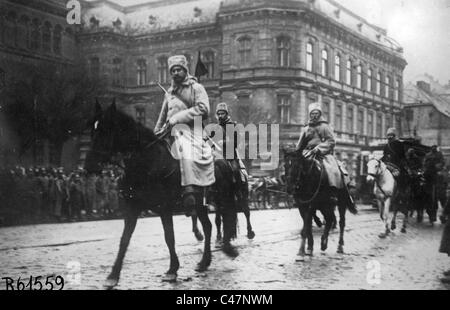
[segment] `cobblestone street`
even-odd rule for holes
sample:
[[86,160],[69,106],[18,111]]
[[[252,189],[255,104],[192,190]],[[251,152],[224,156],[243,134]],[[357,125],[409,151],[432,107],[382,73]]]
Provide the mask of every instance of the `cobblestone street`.
[[[450,268],[450,259],[438,251],[443,226],[439,223],[431,227],[426,220],[424,224],[416,224],[412,218],[407,234],[401,234],[398,229],[386,239],[378,239],[378,233],[382,231],[378,213],[368,207],[360,206],[360,213],[355,216],[348,213],[345,237],[345,254],[336,254],[338,235],[336,229],[330,236],[328,251],[321,253],[320,248],[321,229],[315,228],[315,255],[304,262],[295,261],[300,242],[301,219],[297,209],[252,211],[252,222],[256,236],[253,240],[247,240],[244,215],[239,213],[239,237],[235,242],[241,255],[233,260],[214,247],[215,227],[213,231],[213,259],[210,269],[205,273],[195,273],[194,268],[201,257],[202,243],[197,241],[191,231],[191,220],[183,216],[175,216],[174,221],[177,249],[181,265],[178,282],[174,284],[161,282],[161,277],[169,267],[168,251],[164,241],[162,226],[159,218],[140,219],[130,244],[125,261],[118,289],[242,289],[246,290],[275,289],[425,289],[450,289],[439,281],[443,271]],[[23,278],[34,276],[62,275],[65,279],[65,289],[101,289],[115,258],[123,225],[121,220],[0,228],[1,251],[0,277]],[[74,283],[76,267],[71,262],[80,262],[80,284]],[[380,275],[380,281],[376,281],[373,270]],[[401,215],[398,219],[398,227],[402,219]],[[209,218],[214,221],[214,213]],[[5,289],[4,281],[0,289]]]

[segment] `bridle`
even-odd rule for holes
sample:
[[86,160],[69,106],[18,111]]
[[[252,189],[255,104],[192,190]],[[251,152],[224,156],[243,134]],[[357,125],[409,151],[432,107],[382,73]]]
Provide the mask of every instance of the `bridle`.
[[[316,199],[318,194],[319,194],[321,185],[322,183],[324,172],[323,162],[319,161],[320,167],[320,176],[317,187],[314,192],[310,199],[306,199],[308,200],[297,199],[300,204],[309,204]],[[310,174],[315,163],[315,161],[317,154],[313,154],[312,158],[311,159],[311,164],[308,170],[307,174]],[[295,182],[297,182],[300,178],[302,171],[302,169],[298,169],[297,177],[296,178]],[[301,157],[296,159],[301,160]]]
[[383,171],[379,171],[382,169],[382,164],[381,160],[377,159],[378,158],[374,158],[370,160],[372,161],[374,160],[378,162],[378,166],[375,172],[376,173],[368,173],[368,175],[372,176],[374,179],[377,186],[383,194],[384,196],[389,197],[384,191],[380,185],[378,181],[379,177],[386,171],[386,167]]

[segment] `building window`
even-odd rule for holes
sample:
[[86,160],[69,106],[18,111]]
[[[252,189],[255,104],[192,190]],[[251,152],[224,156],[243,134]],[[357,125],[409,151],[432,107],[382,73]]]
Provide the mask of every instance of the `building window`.
[[147,84],[147,64],[145,59],[139,59],[137,62],[137,84],[138,86],[142,86]]
[[335,127],[336,131],[342,131],[342,123],[343,107],[341,103],[336,103],[335,110]]
[[43,28],[42,38],[43,46],[43,50],[46,52],[50,52],[51,46],[51,27],[50,23],[46,22]]
[[0,90],[4,88],[6,85],[6,74],[4,70],[0,67]]
[[392,127],[392,119],[390,113],[387,113],[385,116],[385,123],[386,128],[388,128]]
[[392,99],[392,92],[391,87],[392,87],[391,85],[392,81],[391,83],[391,78],[390,76],[386,76],[386,98]]
[[334,68],[335,66],[334,72],[335,80],[337,81],[341,81],[341,57],[340,55],[336,55],[335,57],[335,61]]
[[90,60],[90,70],[91,78],[98,78],[100,74],[100,61],[98,57],[92,57]]
[[158,79],[160,83],[167,83],[168,79],[168,58],[165,56],[163,56],[158,58],[158,69],[157,67],[158,73]]
[[242,66],[248,66],[250,63],[252,51],[251,43],[251,39],[248,37],[243,37],[238,40],[238,44],[239,64]]
[[349,133],[353,133],[354,117],[354,108],[351,106],[350,105],[347,109],[347,132]]
[[6,17],[4,21],[5,29],[1,28],[0,31],[4,32],[3,33],[4,41],[7,45],[13,46],[17,46],[17,16],[15,12],[10,12]]
[[373,70],[369,68],[368,70],[367,77],[367,83],[366,88],[368,92],[372,92],[372,86],[373,74]]
[[383,136],[382,129],[382,114],[380,113],[377,114],[376,129],[376,135],[377,137],[381,137]]
[[362,135],[364,134],[364,111],[361,109],[359,109],[358,112],[358,122],[357,129],[359,134]]
[[62,29],[61,26],[57,25],[54,30],[53,37],[53,50],[55,54],[61,54],[62,33]]
[[286,37],[279,37],[277,40],[277,52],[278,66],[283,67],[289,67],[290,65],[290,45],[291,47],[290,39]]
[[146,116],[145,109],[143,108],[136,108],[136,118],[137,122],[144,126],[145,126],[146,122]]
[[397,79],[395,83],[394,95],[394,99],[395,101],[399,101],[400,99],[400,92],[401,84],[399,79]]
[[282,95],[278,96],[278,106],[279,116],[279,120],[281,124],[289,124],[290,122],[290,96],[286,95]]
[[356,87],[360,89],[362,89],[362,67],[363,66],[359,65],[357,67],[357,72]]
[[307,43],[306,48],[306,70],[310,72],[313,72],[313,44],[311,43]]
[[402,134],[401,121],[401,119],[399,115],[396,115],[395,118],[395,126],[394,126],[396,129],[399,136],[403,135]]
[[36,19],[34,19],[32,23],[31,37],[30,48],[34,50],[38,50],[40,47],[40,30],[39,21]]
[[322,55],[321,68],[322,72],[321,70],[322,75],[327,77],[328,75],[329,70],[328,69],[328,51],[326,50],[322,50]]
[[352,83],[352,61],[349,59],[346,64],[346,83],[349,85],[353,84]]
[[378,72],[376,78],[376,93],[377,95],[381,95],[381,73]]
[[207,78],[211,78],[210,79],[214,78],[214,52],[212,51],[208,51],[203,54],[204,64],[208,71],[207,76]]
[[367,134],[369,137],[373,137],[374,135],[373,124],[374,126],[374,116],[372,111],[369,111],[367,117],[368,117],[367,124],[368,128],[367,129]]
[[328,101],[324,101],[322,104],[322,108],[323,118],[326,120],[324,121],[330,122],[330,103]]
[[122,60],[119,58],[115,58],[114,57],[113,62],[112,81],[113,85],[120,85],[121,83],[121,76]]

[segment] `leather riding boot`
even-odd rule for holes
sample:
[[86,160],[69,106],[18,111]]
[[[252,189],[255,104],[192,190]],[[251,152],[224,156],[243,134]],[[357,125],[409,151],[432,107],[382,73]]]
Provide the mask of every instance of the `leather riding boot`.
[[192,215],[196,205],[198,199],[198,195],[195,190],[194,186],[187,186],[183,188],[182,199],[183,206],[186,217],[190,217]]

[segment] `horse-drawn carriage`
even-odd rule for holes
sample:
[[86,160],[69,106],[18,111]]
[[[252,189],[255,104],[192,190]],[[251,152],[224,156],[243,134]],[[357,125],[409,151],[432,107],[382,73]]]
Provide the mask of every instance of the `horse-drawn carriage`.
[[283,178],[263,177],[255,179],[251,178],[249,182],[250,204],[253,209],[276,209],[284,207],[291,208],[293,205],[292,197],[287,193],[287,186]]

